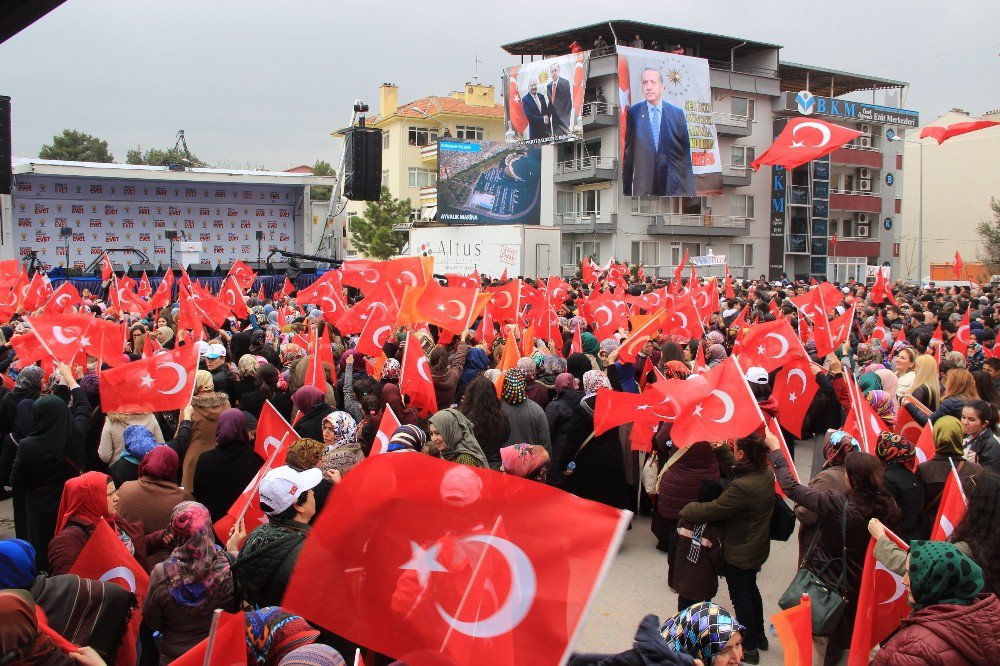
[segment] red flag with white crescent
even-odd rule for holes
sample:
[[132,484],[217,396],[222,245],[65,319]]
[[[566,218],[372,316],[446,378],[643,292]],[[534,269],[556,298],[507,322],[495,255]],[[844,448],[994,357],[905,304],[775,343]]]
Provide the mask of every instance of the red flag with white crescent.
[[68,309],[82,304],[82,297],[74,286],[67,280],[60,285],[52,294],[49,298],[44,307],[47,313],[55,313],[64,312]]
[[58,361],[70,364],[75,356],[90,344],[88,332],[95,319],[91,314],[67,312],[69,313],[39,315],[26,318],[32,330],[44,348]]
[[230,275],[225,280],[219,291],[219,300],[229,306],[236,317],[243,320],[248,319],[249,315],[242,287],[239,284],[235,276]]
[[745,369],[755,366],[763,367],[769,373],[784,365],[805,359],[808,364],[808,355],[787,319],[781,318],[773,321],[761,323],[753,327],[743,336],[740,357],[740,365]]
[[[902,620],[910,615],[912,609],[908,603],[906,587],[901,577],[876,560],[874,556],[875,539],[871,539],[867,549],[858,596],[858,609],[851,641],[848,666],[868,666],[870,650],[881,642],[900,626]],[[886,536],[906,552],[910,547],[887,528]]]
[[390,439],[395,432],[401,425],[401,423],[389,405],[387,405],[380,422],[378,431],[369,456],[385,453],[387,452]]
[[631,105],[630,97],[631,83],[627,56],[618,53],[618,77],[619,89],[618,93],[619,101],[619,140],[620,152],[619,156],[620,160],[624,160],[624,154],[626,142],[625,138],[628,115],[628,111]]
[[840,126],[812,117],[797,117],[791,119],[772,145],[750,164],[755,171],[762,165],[775,165],[791,169],[828,154],[861,135],[860,131]]
[[801,437],[804,418],[819,388],[814,375],[808,358],[800,358],[787,363],[775,377],[773,393],[779,405],[778,419],[783,427],[797,437]]
[[431,377],[429,360],[424,353],[419,341],[412,333],[408,333],[406,341],[400,376],[399,387],[402,394],[409,397],[412,405],[420,410],[421,414],[430,415],[438,411],[437,401],[433,381]]
[[257,277],[256,273],[242,260],[237,260],[230,269],[227,276],[235,278],[241,290],[247,290],[252,286]]
[[[685,381],[692,386],[675,397],[679,404],[679,415],[672,427],[671,438],[675,445],[683,447],[698,441],[721,441],[736,437],[746,436],[762,426],[765,421],[762,413],[747,383],[742,370],[735,358],[730,357],[704,374]],[[694,390],[698,383],[704,381],[709,394],[703,397],[699,391]]]
[[199,360],[198,346],[190,344],[175,349],[104,371],[101,376],[100,391],[102,409],[108,412],[138,413],[179,410],[189,403],[193,394],[195,378]]
[[520,93],[517,81],[517,75],[519,66],[515,65],[508,69],[508,93],[506,97],[508,115],[508,119],[515,132],[520,135],[524,134],[528,126],[528,122],[522,106],[522,97]]
[[970,341],[970,312],[971,308],[966,308],[964,315],[957,329],[956,334],[951,341],[951,346],[952,350],[960,353],[965,357]]
[[102,256],[101,263],[102,281],[106,281],[110,279],[114,273],[112,263],[106,251]]
[[931,540],[938,540],[945,541],[950,540],[955,528],[961,521],[967,509],[967,500],[964,493],[961,480],[954,465],[953,458],[951,464],[951,472],[948,477],[942,494],[938,511],[930,537]]

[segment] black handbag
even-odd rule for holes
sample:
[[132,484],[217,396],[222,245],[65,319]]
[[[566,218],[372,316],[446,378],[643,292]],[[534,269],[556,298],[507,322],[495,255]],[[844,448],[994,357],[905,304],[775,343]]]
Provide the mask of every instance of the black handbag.
[[796,522],[794,511],[779,493],[775,493],[774,507],[770,524],[770,539],[784,542],[788,540],[794,531]]
[[[847,601],[843,594],[846,582],[846,530],[848,503],[845,497],[842,518],[842,533],[843,545],[841,558],[830,559],[816,574],[807,568],[806,563],[822,531],[818,530],[800,563],[799,569],[792,581],[778,602],[779,608],[786,609],[799,605],[803,594],[808,595],[811,603],[812,631],[813,636],[827,636],[833,633],[846,609]],[[830,586],[822,580],[822,575],[830,564],[838,559],[841,563],[841,573],[836,587]]]

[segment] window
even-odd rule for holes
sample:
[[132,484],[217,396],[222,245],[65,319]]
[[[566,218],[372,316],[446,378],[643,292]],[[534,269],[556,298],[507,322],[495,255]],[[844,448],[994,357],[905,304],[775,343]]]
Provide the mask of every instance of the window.
[[436,185],[437,179],[437,172],[432,170],[415,167],[408,168],[408,187],[428,187]]
[[752,163],[756,156],[755,147],[749,146],[743,146],[733,145],[731,148],[731,165],[734,167],[747,167]]
[[381,174],[381,187],[388,187],[389,183],[389,170],[383,170]]
[[754,218],[754,199],[753,195],[730,195],[730,215],[734,217],[750,218]]
[[655,214],[659,209],[659,200],[649,195],[644,195],[640,196],[635,196],[631,197],[631,209],[633,214],[638,214],[642,215],[651,214]]
[[382,149],[384,150],[388,149],[390,145],[389,132],[383,129],[382,136]]
[[556,212],[562,214],[568,214],[573,212],[574,197],[574,193],[570,191],[556,191]]
[[641,263],[647,266],[654,266],[658,265],[658,253],[659,243],[656,241],[631,241],[631,263],[636,264]]
[[456,127],[456,138],[459,139],[480,141],[484,139],[484,129],[481,127],[458,125]]
[[754,121],[755,109],[755,101],[752,99],[733,96],[731,99],[731,111],[734,116],[745,116]]
[[588,190],[575,193],[577,196],[577,212],[584,214],[588,214],[593,213],[600,216],[600,190]]
[[841,221],[841,237],[845,238],[854,237],[854,220],[850,218],[846,218]]
[[754,248],[752,244],[730,244],[727,258],[727,262],[732,266],[737,267],[750,267],[753,263],[753,252]]
[[685,250],[688,252],[689,258],[701,256],[701,247],[700,243],[686,243],[675,242],[670,245],[669,265],[675,267],[679,265],[682,259]]
[[583,241],[575,243],[575,261],[582,261],[584,256],[589,256],[593,262],[600,263],[600,244],[596,241]]
[[437,129],[433,129],[413,126],[410,126],[408,132],[408,140],[410,146],[426,146],[435,142],[438,137],[438,133]]

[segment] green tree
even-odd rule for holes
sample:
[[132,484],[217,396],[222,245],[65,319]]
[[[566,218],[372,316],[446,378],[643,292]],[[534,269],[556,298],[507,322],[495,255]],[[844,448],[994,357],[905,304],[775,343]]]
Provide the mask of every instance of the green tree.
[[178,164],[188,167],[206,167],[207,164],[192,154],[189,158],[182,149],[172,148],[166,150],[154,149],[149,149],[144,152],[140,146],[127,151],[126,164],[139,165],[164,166],[170,164]]
[[368,257],[380,260],[387,259],[399,254],[407,241],[406,232],[395,231],[395,228],[406,223],[409,219],[412,209],[410,201],[393,198],[387,187],[382,187],[380,201],[367,203],[362,217],[355,218],[350,225],[351,242],[357,250]]
[[[335,176],[335,172],[332,166],[326,161],[317,159],[312,167],[313,175],[318,176]],[[332,186],[313,186],[310,190],[312,200],[329,200],[332,192]]]
[[987,266],[992,274],[1000,274],[1000,199],[991,196],[990,206],[992,213],[992,219],[981,221],[976,228],[977,234],[983,239],[979,257]]
[[114,163],[114,158],[110,152],[107,141],[99,138],[76,130],[64,129],[62,133],[53,137],[51,145],[43,145],[37,156],[42,159],[107,163]]

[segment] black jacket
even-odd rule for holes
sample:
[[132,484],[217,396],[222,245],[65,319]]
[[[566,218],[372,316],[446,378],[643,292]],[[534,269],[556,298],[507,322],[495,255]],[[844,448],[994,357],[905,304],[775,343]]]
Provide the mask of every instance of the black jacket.
[[280,605],[289,580],[303,544],[309,533],[309,525],[270,516],[268,523],[257,528],[250,533],[232,568],[246,601],[257,608]]
[[198,459],[194,474],[194,484],[196,499],[207,507],[214,522],[223,517],[246,488],[263,465],[264,461],[255,453],[250,445],[232,444],[217,447],[202,454]]
[[[240,409],[249,413],[259,419],[265,400],[258,390],[253,390],[242,395],[240,399]],[[276,392],[268,399],[281,416],[287,421],[291,421],[292,404],[291,399],[287,392],[281,391]]]
[[549,426],[551,446],[551,459],[557,461],[561,459],[565,451],[567,438],[571,429],[574,411],[579,404],[583,396],[583,392],[577,389],[567,389],[547,404],[545,410]]
[[293,424],[293,428],[300,438],[312,438],[323,443],[322,428],[323,419],[335,410],[324,402],[320,402]]
[[887,466],[884,473],[884,484],[886,488],[894,497],[901,511],[902,515],[899,525],[898,534],[904,542],[920,539],[919,521],[924,499],[923,487],[918,480],[916,474],[899,463],[894,463]]
[[650,614],[645,617],[640,624],[635,636],[635,641],[631,650],[618,654],[573,654],[568,661],[568,666],[692,666],[695,660],[689,655],[673,651],[659,631],[660,620],[657,616]]
[[985,429],[975,438],[969,442],[969,449],[976,454],[976,461],[983,467],[991,470],[995,472],[1000,472],[1000,442],[994,432],[989,429]]

